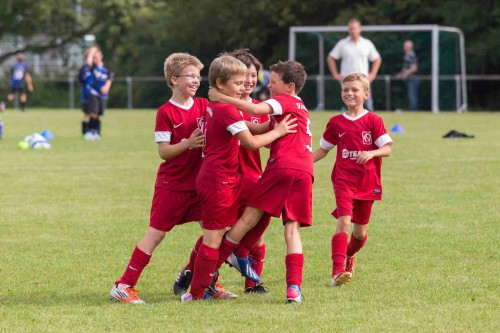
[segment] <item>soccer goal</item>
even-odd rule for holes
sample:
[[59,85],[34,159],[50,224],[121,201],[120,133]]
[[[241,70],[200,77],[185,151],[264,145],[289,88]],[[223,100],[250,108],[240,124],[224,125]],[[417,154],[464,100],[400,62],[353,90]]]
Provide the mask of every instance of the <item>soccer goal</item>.
[[[421,103],[421,109],[428,109],[435,113],[441,110],[455,110],[459,112],[467,111],[467,99],[465,49],[465,42],[463,33],[459,28],[434,25],[381,25],[379,26],[362,26],[363,36],[369,39],[374,43],[382,58],[382,65],[376,80],[372,84],[372,89],[375,101],[379,109],[394,110],[404,103],[405,93],[404,82],[396,80],[395,75],[401,69],[403,56],[402,45],[405,40],[410,39],[414,42],[416,52],[419,62],[418,77],[420,81],[419,99]],[[289,31],[289,59],[299,61],[303,63],[309,75],[308,80],[315,80],[315,94],[309,89],[310,98],[317,100],[315,110],[334,109],[341,105],[340,96],[340,87],[331,76],[326,64],[326,58],[336,42],[348,35],[348,26],[292,26]]]

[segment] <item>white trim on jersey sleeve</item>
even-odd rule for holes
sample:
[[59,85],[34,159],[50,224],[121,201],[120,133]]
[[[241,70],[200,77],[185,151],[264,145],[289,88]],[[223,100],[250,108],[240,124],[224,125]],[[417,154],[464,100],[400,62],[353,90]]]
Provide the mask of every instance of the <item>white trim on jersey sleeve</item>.
[[232,135],[236,135],[238,133],[243,131],[248,130],[248,128],[244,121],[239,121],[237,122],[232,124],[227,127],[226,130],[230,132]]
[[159,131],[155,132],[155,141],[156,143],[161,142],[170,142],[171,140],[171,138],[172,132],[168,131]]
[[332,150],[335,145],[329,142],[322,137],[321,136],[320,143],[320,148],[324,150]]
[[375,141],[375,145],[380,148],[381,147],[389,143],[393,144],[392,143],[394,142],[390,136],[386,133],[381,136]]
[[273,114],[272,112],[271,115],[281,115],[283,114],[283,110],[281,105],[277,100],[273,99],[268,99],[270,100],[265,100],[264,103],[266,103],[270,105],[273,110]]

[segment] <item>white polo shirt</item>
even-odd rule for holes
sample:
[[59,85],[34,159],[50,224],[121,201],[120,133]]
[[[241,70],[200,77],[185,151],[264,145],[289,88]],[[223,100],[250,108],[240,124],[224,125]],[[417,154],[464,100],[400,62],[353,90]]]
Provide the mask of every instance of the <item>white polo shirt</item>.
[[368,75],[369,71],[369,61],[373,62],[379,58],[380,56],[373,43],[369,40],[360,36],[357,42],[353,42],[350,36],[347,37],[338,41],[329,54],[332,57],[336,60],[342,59],[340,67],[340,75],[345,76],[354,72],[359,72]]

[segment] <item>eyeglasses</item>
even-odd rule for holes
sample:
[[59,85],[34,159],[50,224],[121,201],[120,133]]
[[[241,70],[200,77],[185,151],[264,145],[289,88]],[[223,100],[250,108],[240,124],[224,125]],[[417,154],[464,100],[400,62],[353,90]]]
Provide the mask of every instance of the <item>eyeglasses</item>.
[[200,82],[201,82],[202,77],[191,74],[182,74],[180,75],[175,75],[175,77],[185,77],[189,79],[190,81],[194,81],[196,80]]

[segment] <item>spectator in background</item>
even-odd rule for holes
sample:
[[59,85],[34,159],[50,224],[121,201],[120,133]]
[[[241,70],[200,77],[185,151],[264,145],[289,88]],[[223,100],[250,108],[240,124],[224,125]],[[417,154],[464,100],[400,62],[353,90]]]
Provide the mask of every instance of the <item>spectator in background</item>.
[[[342,84],[343,78],[349,74],[357,72],[367,75],[370,85],[376,77],[382,61],[380,55],[371,41],[361,36],[361,23],[358,19],[354,18],[348,22],[349,36],[337,42],[327,57],[327,62],[331,73],[335,80]],[[372,95],[371,94],[363,106],[370,111],[374,111]],[[342,59],[340,66],[340,72],[338,71],[336,61]],[[371,70],[369,70],[369,62],[372,62]]]
[[92,78],[93,58],[95,53],[98,49],[95,45],[87,49],[84,54],[84,63],[80,69],[78,76],[78,80],[80,84],[81,90],[81,105],[83,113],[82,124],[82,135],[86,135],[87,132],[89,132],[90,112],[90,92],[92,85]]
[[418,102],[418,95],[419,79],[413,75],[418,71],[418,60],[415,54],[414,49],[413,42],[410,40],[406,40],[403,45],[404,54],[403,65],[401,70],[396,76],[397,79],[402,80],[406,80],[407,90],[407,94],[409,101],[409,110],[413,111],[417,111],[419,109]]
[[265,100],[269,99],[270,95],[269,90],[267,87],[270,81],[270,73],[268,70],[262,69],[258,71],[258,80],[257,85],[255,89],[254,94],[257,95],[257,99],[261,101],[265,101]]
[[90,91],[89,106],[90,117],[89,128],[88,128],[93,137],[87,140],[99,140],[101,135],[101,124],[100,117],[104,115],[106,104],[108,99],[112,81],[114,75],[103,62],[103,53],[98,47],[94,54],[93,60],[92,77],[92,83]]
[[27,99],[27,95],[25,89],[25,81],[29,91],[32,92],[34,89],[32,83],[32,79],[25,63],[25,58],[23,54],[18,54],[16,63],[13,68],[11,72],[10,79],[10,91],[7,97],[9,102],[13,101],[16,94],[20,96],[20,110],[24,112]]

